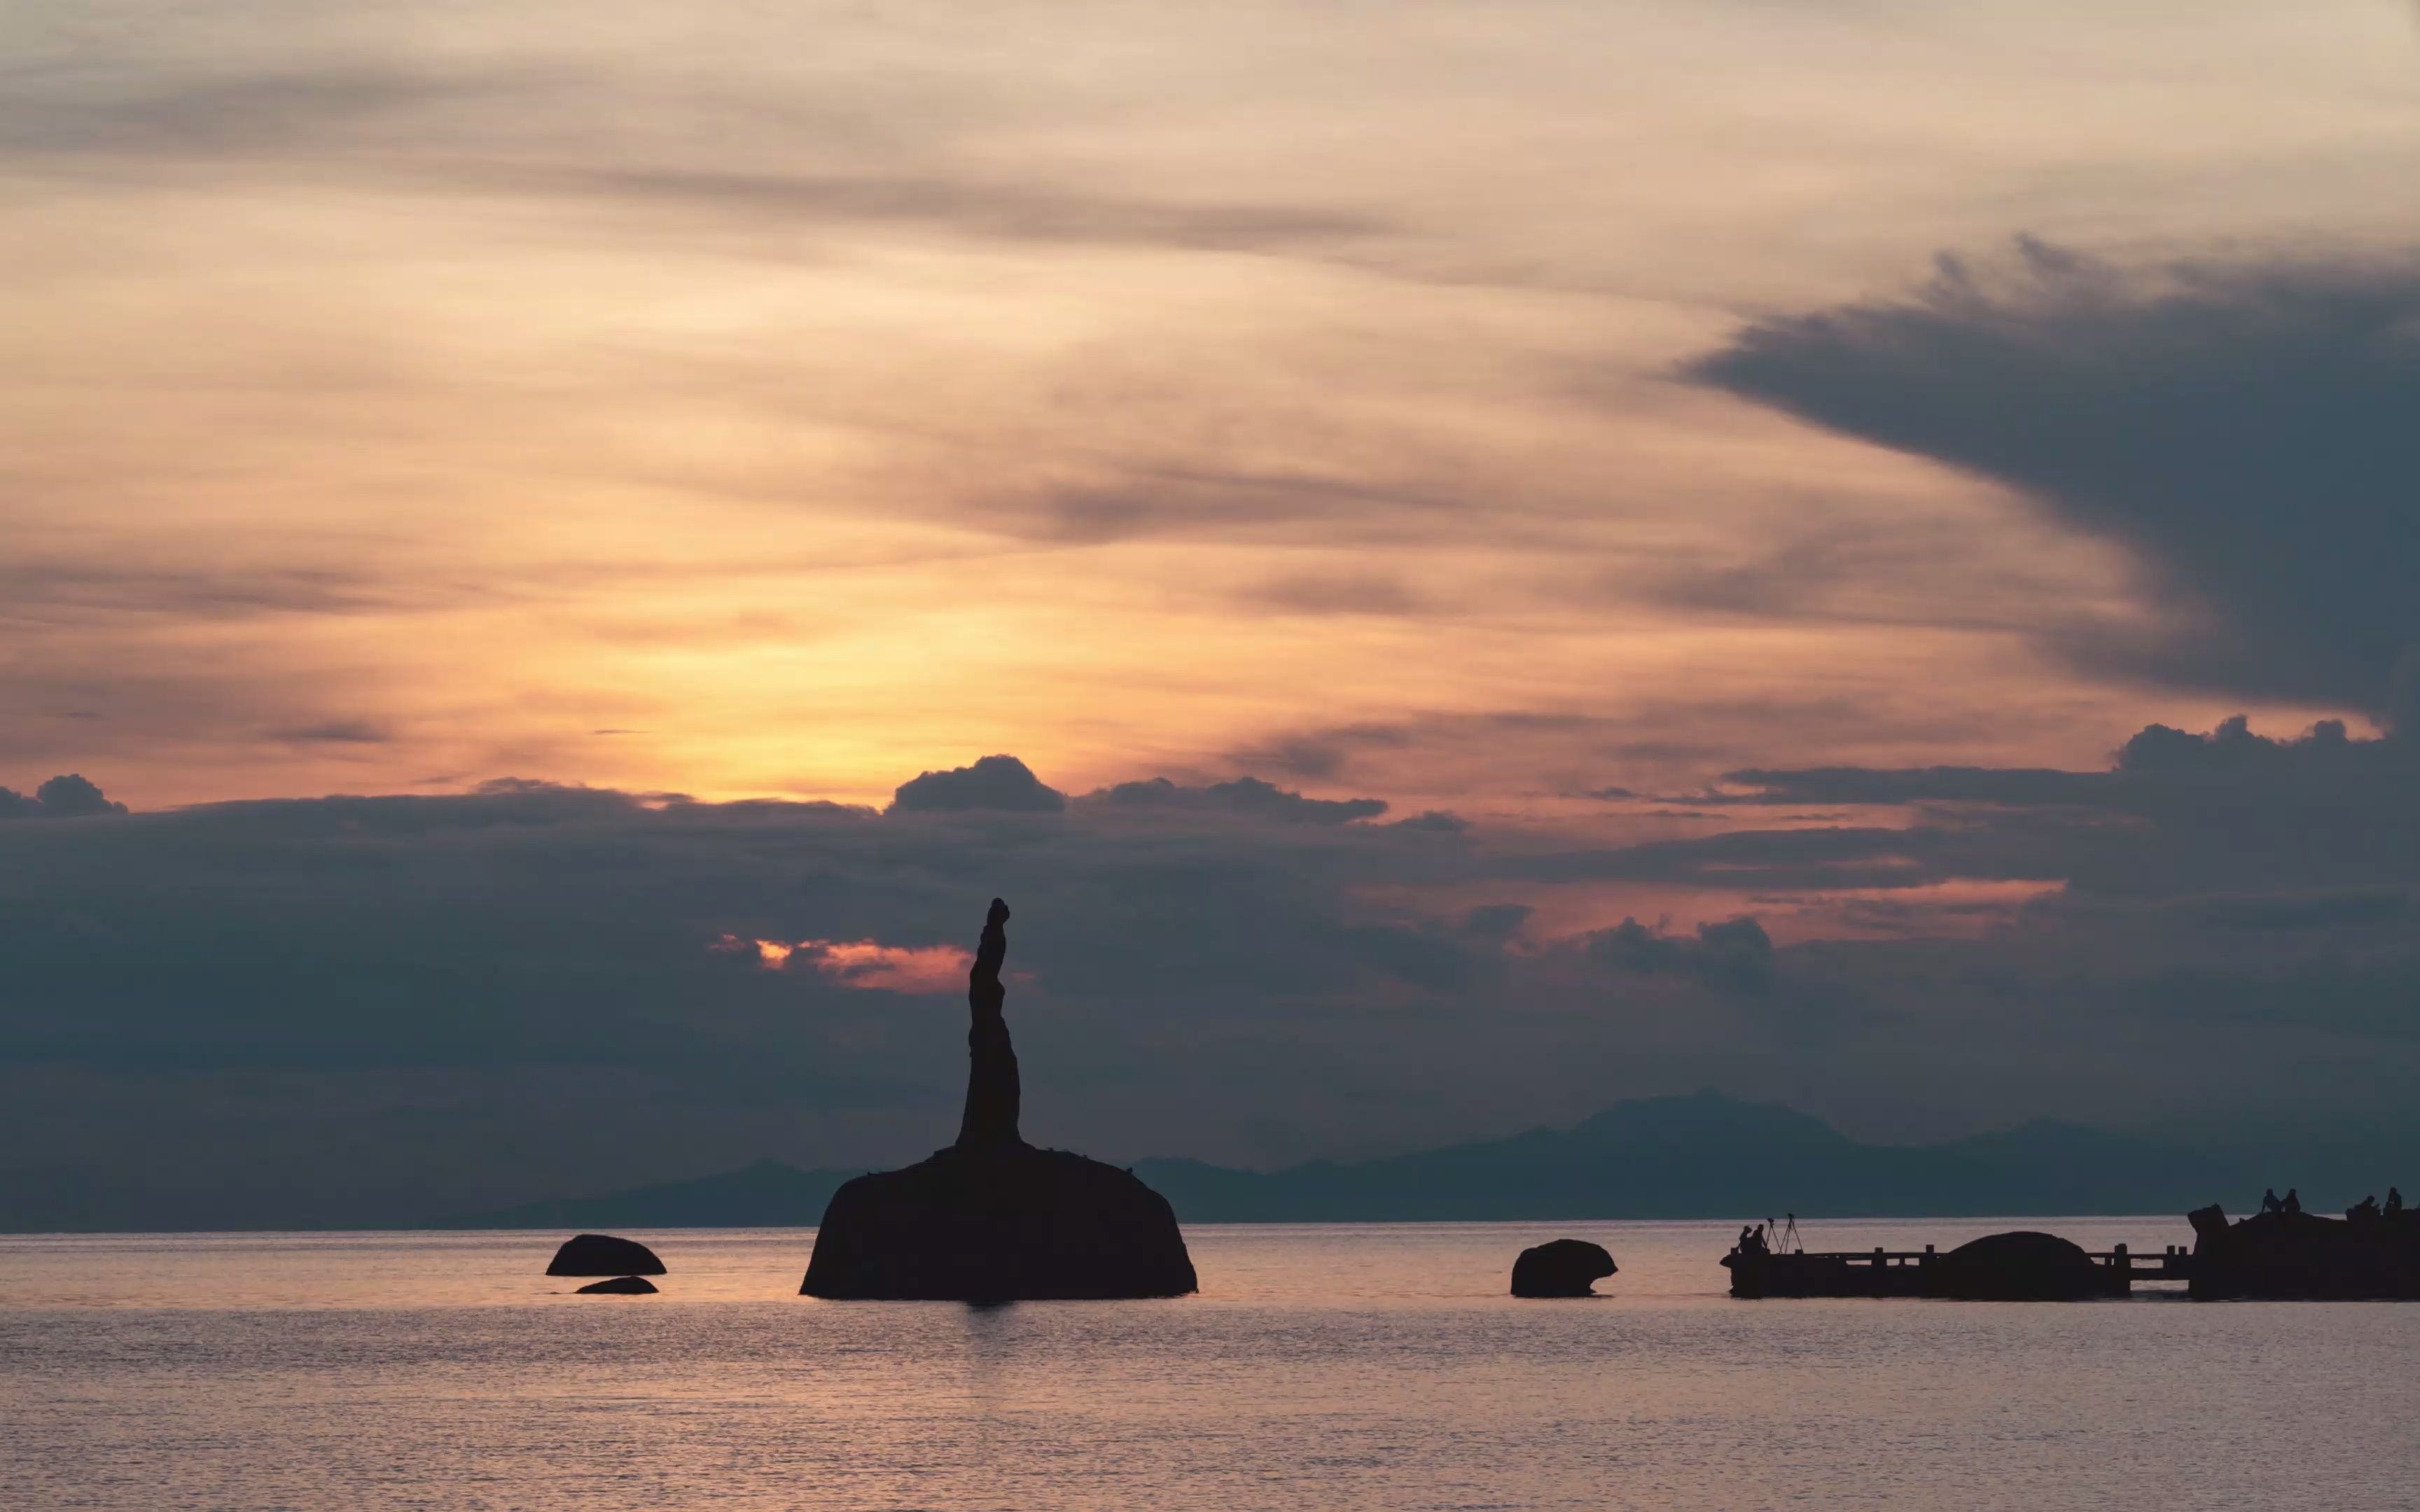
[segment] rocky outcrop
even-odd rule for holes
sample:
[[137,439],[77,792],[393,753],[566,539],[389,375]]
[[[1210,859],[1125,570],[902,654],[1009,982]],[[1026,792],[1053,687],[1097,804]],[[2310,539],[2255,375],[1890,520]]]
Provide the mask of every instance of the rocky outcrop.
[[664,1265],[645,1245],[614,1236],[583,1233],[562,1243],[545,1273],[550,1276],[625,1276],[666,1274]]
[[1198,1289],[1196,1275],[1169,1204],[1128,1172],[1073,1153],[1027,1148],[945,1149],[907,1169],[861,1177],[841,1188],[826,1211],[801,1292],[826,1298],[985,1301],[1135,1298],[1183,1295]]
[[2382,1214],[2367,1205],[2341,1220],[2296,1211],[2265,1211],[2230,1225],[2217,1204],[2187,1215],[2196,1233],[2189,1289],[2195,1299],[2340,1300],[2371,1299],[2420,1300],[2420,1212],[2402,1209],[2399,1200]]
[[1517,1297],[1544,1298],[1593,1296],[1592,1282],[1616,1273],[1618,1268],[1606,1249],[1592,1242],[1564,1239],[1524,1249],[1516,1258],[1511,1276],[1511,1294]]
[[2111,1294],[2112,1274],[2094,1263],[2086,1251],[2069,1240],[2036,1231],[2013,1231],[1978,1239],[1938,1257],[1922,1268],[1927,1294],[1943,1299],[1987,1301],[2072,1301]]
[[645,1295],[657,1294],[659,1288],[644,1278],[633,1275],[627,1275],[609,1280],[593,1283],[577,1288],[577,1294]]
[[970,979],[970,1078],[958,1141],[915,1166],[854,1179],[835,1192],[824,1215],[800,1293],[831,1299],[994,1301],[1165,1297],[1196,1291],[1196,1276],[1170,1204],[1129,1172],[1074,1153],[1033,1149],[1021,1137],[1018,1067],[1003,1014],[1006,904],[996,899],[991,904]]

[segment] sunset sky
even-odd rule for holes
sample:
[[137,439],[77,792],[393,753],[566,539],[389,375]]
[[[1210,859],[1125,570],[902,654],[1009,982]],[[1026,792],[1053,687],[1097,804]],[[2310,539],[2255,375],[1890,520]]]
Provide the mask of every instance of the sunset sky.
[[62,4],[0,14],[0,1195],[101,1188],[126,1211],[290,1219],[519,1200],[779,1158],[830,1165],[919,1153],[946,1136],[963,1064],[956,963],[995,891],[1019,907],[1011,998],[1037,1138],[1262,1165],[1479,1136],[1697,1085],[1790,1102],[1878,1138],[1954,1134],[2040,1114],[2197,1137],[2226,1126],[2410,1129],[2420,976],[2420,13],[2402,0],[1977,0],[1209,5]]

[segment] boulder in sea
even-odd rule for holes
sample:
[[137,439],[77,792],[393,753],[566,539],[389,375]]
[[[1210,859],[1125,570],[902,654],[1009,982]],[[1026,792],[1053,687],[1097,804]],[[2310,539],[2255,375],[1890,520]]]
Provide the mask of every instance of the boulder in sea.
[[659,1288],[641,1276],[627,1275],[609,1280],[596,1282],[577,1288],[577,1294],[644,1295],[657,1295]]
[[2111,1278],[2077,1244],[2056,1236],[2035,1231],[2012,1231],[1975,1240],[1931,1260],[1923,1270],[1928,1294],[1943,1299],[1989,1301],[2070,1301],[2111,1294]]
[[1526,1249],[1518,1256],[1512,1272],[1511,1294],[1517,1297],[1551,1298],[1593,1296],[1592,1281],[1617,1273],[1618,1267],[1607,1251],[1595,1243],[1563,1238]]
[[1197,1290],[1197,1279],[1170,1204],[1129,1172],[1071,1152],[1031,1149],[989,1150],[952,1148],[906,1169],[860,1177],[836,1192],[823,1219],[801,1293],[830,1298],[986,1301],[1138,1298],[1182,1295]]
[[845,1300],[950,1300],[972,1302],[1166,1297],[1192,1293],[1199,1285],[1171,1207],[1130,1172],[1070,1152],[1034,1149],[1018,1133],[1021,1093],[1017,1064],[1003,1014],[1006,904],[993,900],[970,979],[971,1065],[961,1130],[956,1144],[910,1167],[856,1178],[836,1191],[824,1214],[800,1294]]
[[646,1246],[623,1238],[596,1234],[581,1234],[562,1243],[545,1273],[550,1276],[628,1276],[664,1274],[665,1267]]

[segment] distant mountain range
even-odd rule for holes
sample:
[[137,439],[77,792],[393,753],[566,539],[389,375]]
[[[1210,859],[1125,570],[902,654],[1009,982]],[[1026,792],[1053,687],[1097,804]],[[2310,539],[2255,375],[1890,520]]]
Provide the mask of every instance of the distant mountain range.
[[591,1197],[540,1201],[438,1223],[437,1227],[566,1229],[789,1227],[816,1225],[832,1192],[860,1171],[803,1170],[777,1161],[762,1160],[741,1169],[687,1180],[650,1185]]
[[[1437,1221],[1658,1218],[1928,1216],[2180,1212],[2214,1200],[2247,1208],[2261,1187],[2230,1161],[2071,1124],[2038,1119],[2012,1130],[1918,1147],[1857,1143],[1819,1119],[1776,1104],[1744,1103],[1705,1090],[1693,1095],[1621,1102],[1567,1130],[1547,1129],[1366,1162],[1314,1162],[1264,1174],[1176,1158],[1139,1161],[1133,1170],[1169,1198],[1184,1222]],[[455,1220],[444,1227],[600,1229],[814,1225],[834,1188],[858,1171],[806,1170],[766,1160],[738,1171],[578,1199],[536,1203]]]
[[1135,1168],[1192,1221],[1356,1221],[1674,1218],[1759,1218],[1789,1212],[1822,1216],[2071,1214],[2179,1211],[2234,1195],[2241,1179],[2221,1161],[2080,1126],[2040,1120],[2008,1131],[1921,1147],[1877,1146],[1855,1142],[1819,1119],[1779,1105],[1741,1103],[1709,1092],[1618,1103],[1575,1126],[1351,1164],[1317,1162],[1263,1174],[1179,1160],[1142,1162]]

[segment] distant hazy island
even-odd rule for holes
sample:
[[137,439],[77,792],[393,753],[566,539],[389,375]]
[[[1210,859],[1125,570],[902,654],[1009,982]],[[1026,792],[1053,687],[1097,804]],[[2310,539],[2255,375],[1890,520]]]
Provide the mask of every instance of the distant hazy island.
[[[1621,1102],[1576,1125],[1357,1163],[1314,1162],[1266,1173],[1179,1159],[1140,1160],[1134,1171],[1171,1201],[1182,1222],[1445,1221],[1739,1217],[1793,1212],[1838,1217],[2126,1213],[2185,1211],[2283,1178],[2236,1169],[2232,1162],[2071,1124],[2045,1121],[1939,1144],[1909,1147],[1860,1144],[1807,1114],[1705,1093]],[[581,1198],[539,1202],[446,1220],[435,1227],[556,1228],[811,1226],[834,1190],[858,1170],[806,1170],[767,1160],[737,1171]]]

